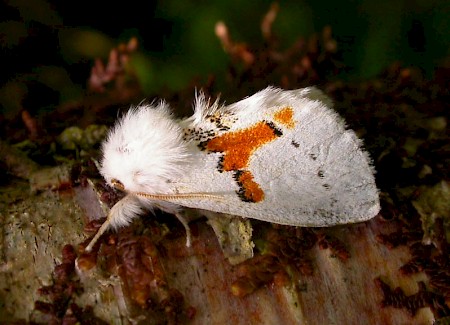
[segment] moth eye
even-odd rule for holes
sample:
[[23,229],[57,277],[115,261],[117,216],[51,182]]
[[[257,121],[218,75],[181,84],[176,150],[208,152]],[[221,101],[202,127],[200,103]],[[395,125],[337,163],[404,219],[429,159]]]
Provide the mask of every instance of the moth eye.
[[111,182],[111,186],[115,188],[116,189],[123,191],[125,190],[125,188],[123,184],[118,180],[116,179],[112,179]]

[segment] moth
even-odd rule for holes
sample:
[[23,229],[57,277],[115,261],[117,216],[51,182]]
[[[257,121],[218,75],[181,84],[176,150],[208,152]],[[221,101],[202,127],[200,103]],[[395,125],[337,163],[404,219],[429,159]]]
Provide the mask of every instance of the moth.
[[86,249],[91,250],[94,244],[106,230],[125,226],[145,209],[157,208],[176,215],[189,230],[183,216],[183,207],[193,208],[266,221],[285,225],[322,227],[366,221],[377,215],[380,209],[379,196],[374,177],[374,169],[367,153],[361,148],[361,142],[352,130],[346,128],[343,120],[332,108],[332,101],[321,91],[313,87],[294,90],[285,90],[269,87],[236,103],[227,106],[209,100],[201,93],[196,96],[193,116],[183,119],[175,119],[168,104],[163,101],[152,105],[142,105],[130,109],[112,128],[102,146],[102,158],[100,164],[100,172],[110,186],[126,192],[126,196],[112,207],[106,221]]

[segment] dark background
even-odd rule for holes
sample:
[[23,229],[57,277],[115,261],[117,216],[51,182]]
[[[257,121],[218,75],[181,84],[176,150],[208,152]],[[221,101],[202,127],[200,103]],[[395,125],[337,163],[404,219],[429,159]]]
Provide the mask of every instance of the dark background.
[[[205,78],[210,73],[220,78],[227,66],[228,59],[214,33],[214,26],[219,19],[226,23],[234,40],[244,41],[250,46],[261,41],[260,21],[273,2],[267,0],[255,2],[237,1],[127,1],[115,6],[111,2],[85,1],[8,0],[0,5],[2,20],[0,25],[2,58],[1,63],[0,108],[6,115],[11,114],[24,105],[19,103],[24,96],[32,98],[42,97],[36,106],[46,107],[77,98],[82,95],[94,58],[106,59],[111,48],[133,36],[138,38],[141,51],[133,62],[145,94],[156,94],[162,87],[177,91],[195,77]],[[449,55],[450,35],[449,29],[450,7],[448,1],[433,1],[425,0],[409,1],[370,0],[360,1],[283,1],[273,29],[279,39],[281,48],[290,46],[299,36],[307,37],[329,25],[337,42],[340,58],[345,66],[336,77],[349,80],[362,80],[374,77],[394,61],[400,61],[402,65],[420,67],[428,77],[432,76],[436,65],[440,64]],[[29,96],[34,91],[37,95]]]

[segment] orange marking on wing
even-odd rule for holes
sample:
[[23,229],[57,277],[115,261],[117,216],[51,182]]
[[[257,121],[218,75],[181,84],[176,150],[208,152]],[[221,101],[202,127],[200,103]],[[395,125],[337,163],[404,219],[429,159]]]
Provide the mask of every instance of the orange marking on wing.
[[294,113],[292,108],[290,107],[286,107],[274,114],[274,119],[278,122],[284,125],[288,128],[292,128],[295,126],[295,122],[293,119],[293,115]]
[[237,192],[245,202],[261,202],[264,198],[264,193],[260,187],[253,179],[253,175],[248,171],[242,171],[237,175],[236,180],[241,189]]
[[228,171],[239,170],[247,167],[251,155],[256,149],[278,137],[275,131],[268,123],[262,121],[257,123],[253,126],[247,129],[233,132],[227,132],[208,141],[206,145],[207,150],[215,152],[223,152],[224,154],[222,164],[223,171]]

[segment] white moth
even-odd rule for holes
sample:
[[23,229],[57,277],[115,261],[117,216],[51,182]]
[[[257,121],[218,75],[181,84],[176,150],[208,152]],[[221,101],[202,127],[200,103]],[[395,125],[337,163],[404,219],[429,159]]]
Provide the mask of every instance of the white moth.
[[196,98],[194,115],[181,121],[174,118],[167,103],[161,102],[157,106],[143,105],[133,108],[120,119],[109,133],[102,147],[103,156],[100,171],[108,184],[126,192],[126,196],[112,208],[106,221],[86,249],[90,251],[100,235],[109,228],[118,228],[126,225],[141,212],[143,207],[150,208],[156,207],[177,215],[188,231],[187,223],[183,221],[183,207],[201,209],[292,226],[330,226],[365,221],[377,215],[380,209],[378,190],[375,184],[374,173],[369,157],[361,148],[361,142],[352,130],[346,129],[343,121],[332,109],[331,100],[317,88],[307,88],[289,91],[268,87],[252,96],[227,106],[221,106],[217,101],[212,104],[201,94]]

